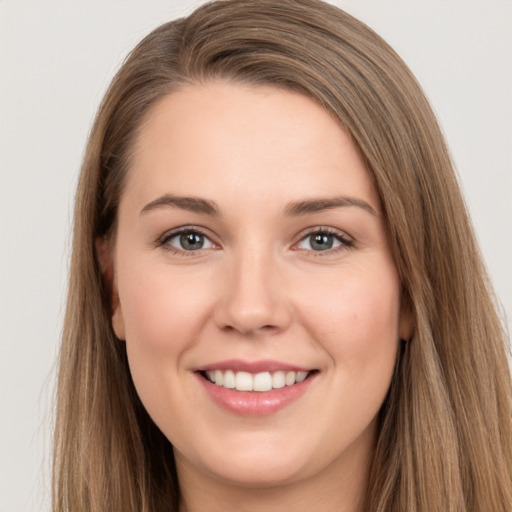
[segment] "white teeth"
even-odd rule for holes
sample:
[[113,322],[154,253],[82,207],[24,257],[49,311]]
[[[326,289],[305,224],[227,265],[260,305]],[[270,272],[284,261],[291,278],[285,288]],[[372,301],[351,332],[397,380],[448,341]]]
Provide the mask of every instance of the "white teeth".
[[235,388],[236,384],[236,380],[234,371],[228,370],[224,373],[223,380],[223,386],[227,388],[231,389]]
[[253,391],[253,378],[251,374],[247,372],[237,372],[235,378],[235,388],[239,391]]
[[289,386],[294,384],[296,380],[296,373],[292,371],[288,372],[287,371],[285,378],[285,383],[288,387]]
[[301,372],[297,372],[296,382],[299,383],[303,381],[304,381],[307,376],[308,372],[303,372],[303,371]]
[[282,371],[278,371],[273,374],[272,379],[272,386],[274,389],[278,389],[284,387],[285,385],[285,373]]
[[258,374],[254,375],[253,382],[253,390],[261,392],[268,391],[272,390],[272,375],[268,372],[258,373]]
[[213,371],[206,371],[206,378],[216,385],[231,389],[235,389],[239,391],[248,391],[265,392],[274,389],[279,389],[285,386],[290,386],[304,381],[310,372],[302,371],[298,372],[290,371],[286,372],[282,371],[270,372],[263,372],[256,374],[252,374],[248,372],[235,372],[232,370],[217,370]]

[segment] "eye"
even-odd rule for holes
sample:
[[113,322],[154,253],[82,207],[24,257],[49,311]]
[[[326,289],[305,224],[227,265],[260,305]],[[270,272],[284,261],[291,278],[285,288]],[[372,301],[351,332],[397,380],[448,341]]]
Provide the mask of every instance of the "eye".
[[202,249],[207,249],[215,247],[212,241],[204,234],[195,230],[187,229],[167,235],[162,241],[162,245],[168,246],[170,248],[180,251],[188,251],[186,252],[196,251]]
[[345,247],[350,247],[353,245],[352,241],[345,236],[339,233],[333,233],[327,230],[316,230],[318,231],[311,232],[301,239],[296,246],[298,249],[318,252],[322,252]]

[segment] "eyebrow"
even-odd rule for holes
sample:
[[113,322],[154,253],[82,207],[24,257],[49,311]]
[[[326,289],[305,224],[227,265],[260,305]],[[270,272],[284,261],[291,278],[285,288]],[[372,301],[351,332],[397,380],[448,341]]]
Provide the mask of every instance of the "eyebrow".
[[[341,207],[358,207],[376,216],[377,214],[374,208],[368,203],[360,199],[346,196],[338,196],[330,198],[315,198],[306,200],[291,202],[287,204],[284,211],[286,216],[300,216]],[[142,209],[140,215],[164,207],[173,207],[211,216],[220,216],[220,210],[215,202],[201,198],[176,196],[171,194],[166,194],[145,205]]]
[[363,209],[373,215],[377,216],[377,212],[375,210],[369,203],[357,198],[345,196],[335,196],[337,197],[325,198],[316,198],[300,201],[288,203],[285,209],[285,214],[288,216],[298,216],[305,215],[331,209],[342,207],[355,207]]
[[188,197],[176,196],[171,194],[167,194],[152,201],[144,206],[139,214],[141,215],[157,209],[165,207],[173,207],[210,216],[219,216],[219,209],[215,202],[210,200],[194,197]]

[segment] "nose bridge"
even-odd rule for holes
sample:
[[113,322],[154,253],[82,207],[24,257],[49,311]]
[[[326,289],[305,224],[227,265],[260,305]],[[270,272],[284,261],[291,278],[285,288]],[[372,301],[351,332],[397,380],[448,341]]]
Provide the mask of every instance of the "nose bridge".
[[245,334],[250,334],[262,329],[278,331],[284,329],[289,323],[291,314],[285,291],[282,285],[282,280],[276,255],[272,248],[256,242],[249,244],[233,253],[228,264],[228,270],[222,295],[217,306],[216,316],[218,325],[225,329],[233,329]]

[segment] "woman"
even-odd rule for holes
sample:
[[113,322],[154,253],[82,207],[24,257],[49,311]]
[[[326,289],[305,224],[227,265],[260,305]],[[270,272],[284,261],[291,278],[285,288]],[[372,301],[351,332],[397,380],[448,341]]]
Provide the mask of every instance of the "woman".
[[315,1],[227,1],[204,5],[187,18],[163,25],[143,40],[126,61],[108,91],[91,134],[78,189],[70,287],[61,358],[55,456],[55,510],[240,510],[336,510],[358,511],[511,510],[511,392],[505,338],[441,133],[419,86],[398,56],[370,29],[334,7]]

